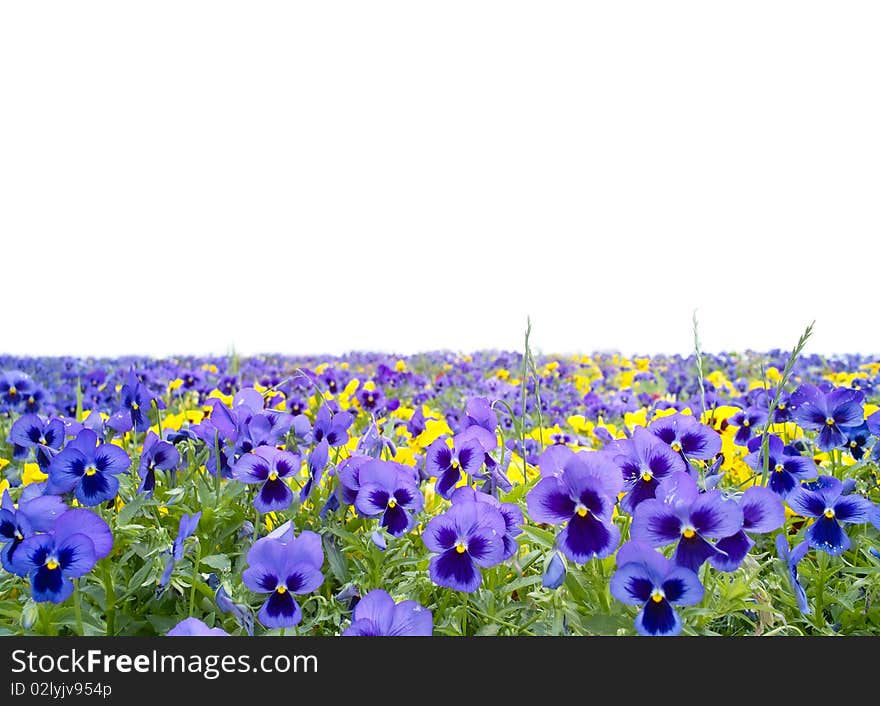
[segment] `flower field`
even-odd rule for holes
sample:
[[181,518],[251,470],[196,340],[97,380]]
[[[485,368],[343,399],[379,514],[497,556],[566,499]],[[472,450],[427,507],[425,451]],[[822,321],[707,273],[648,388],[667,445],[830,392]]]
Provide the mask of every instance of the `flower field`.
[[880,634],[880,360],[857,356],[802,355],[803,339],[794,351],[686,356],[540,356],[524,353],[427,354],[406,357],[366,354],[321,358],[254,357],[81,359],[0,357],[0,634],[89,635],[677,635]]

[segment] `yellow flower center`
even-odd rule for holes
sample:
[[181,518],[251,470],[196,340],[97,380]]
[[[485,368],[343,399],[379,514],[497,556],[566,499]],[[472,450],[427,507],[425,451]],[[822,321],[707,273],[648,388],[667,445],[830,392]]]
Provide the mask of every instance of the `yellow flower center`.
[[695,530],[690,527],[686,527],[682,532],[683,537],[687,539],[693,538],[695,535]]
[[47,441],[46,441],[45,437],[40,437],[38,443],[42,445],[47,445]]
[[86,468],[84,473],[85,475],[90,477],[95,475],[97,471],[94,467],[90,467]]
[[778,409],[782,411],[784,411],[785,410],[787,406],[786,403],[781,403],[778,405]]
[[781,463],[777,463],[774,468],[774,471],[777,473],[783,472],[784,468],[784,467]]
[[390,498],[388,502],[388,507],[393,509],[397,506],[397,502],[395,498]]
[[653,476],[651,472],[649,471],[644,471],[641,475],[641,480],[645,481],[643,482],[648,482],[652,480]]
[[835,517],[835,513],[834,509],[830,508],[829,508],[824,511],[824,516],[829,519],[831,519]]
[[661,589],[654,589],[651,594],[651,600],[656,603],[661,602],[665,597]]
[[24,539],[22,534],[21,533],[17,531],[15,535],[16,539],[20,541]]
[[747,419],[746,418],[743,422],[743,427],[744,427],[748,428],[750,425],[750,421]]
[[55,560],[53,559],[49,559],[46,563],[46,567],[50,570],[54,570],[58,568],[59,567],[59,563]]
[[835,423],[833,418],[829,417],[825,420],[826,425],[831,426]]
[[672,450],[676,452],[680,452],[682,450],[682,446],[681,445],[678,441],[674,441],[671,445]]
[[11,396],[15,396],[17,394],[17,390],[15,386],[11,386],[9,389],[9,393]]
[[278,476],[277,472],[273,470],[269,473],[268,478],[269,480],[273,481],[277,480]]
[[456,543],[455,548],[457,553],[461,554],[465,553],[466,549],[467,549],[465,544],[461,541],[460,541]]
[[851,448],[856,448],[857,446],[857,442],[854,440],[849,443]]
[[456,470],[460,469],[460,465],[458,461],[456,460],[451,461],[451,466],[452,470]]
[[276,589],[276,592],[283,595],[287,592],[287,587],[283,585],[279,585]]
[[137,411],[139,410],[139,406],[137,402],[132,402],[131,408],[135,411]]
[[582,504],[578,503],[575,509],[578,516],[582,518],[586,516],[589,512],[588,508]]

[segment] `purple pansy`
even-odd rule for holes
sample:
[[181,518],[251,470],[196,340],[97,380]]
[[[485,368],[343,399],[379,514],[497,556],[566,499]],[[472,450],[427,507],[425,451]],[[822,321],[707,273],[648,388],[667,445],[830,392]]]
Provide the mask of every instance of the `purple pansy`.
[[189,617],[181,621],[166,633],[167,636],[190,637],[217,636],[229,636],[229,633],[218,627],[210,628],[200,619]]
[[161,439],[150,430],[144,440],[138,468],[138,474],[141,480],[138,492],[152,493],[155,487],[155,470],[175,470],[180,463],[180,455],[174,445]]
[[115,498],[118,491],[119,481],[116,476],[129,470],[131,463],[129,456],[122,448],[113,444],[99,444],[97,435],[91,429],[83,429],[77,435],[52,461],[48,470],[50,493],[64,493],[73,490],[76,498],[83,505],[94,506]]
[[668,445],[677,453],[688,459],[711,460],[721,451],[722,444],[720,435],[713,429],[701,423],[691,415],[678,413],[656,419],[649,424],[648,430]]
[[635,427],[632,438],[613,442],[608,448],[608,452],[612,457],[623,478],[623,488],[627,494],[621,499],[621,507],[630,513],[644,500],[654,498],[658,484],[671,473],[688,471],[688,466],[679,453],[667,443],[664,438],[649,431],[642,427]]
[[352,623],[342,634],[346,636],[430,636],[433,631],[433,621],[431,612],[415,601],[409,600],[396,603],[388,593],[381,589],[374,589],[365,595],[357,604],[353,612]]
[[677,473],[669,476],[658,487],[657,498],[644,501],[635,509],[631,529],[631,538],[636,541],[643,541],[654,547],[662,547],[676,542],[673,558],[675,563],[695,571],[708,559],[720,552],[710,540],[718,540],[736,534],[743,526],[743,512],[736,502],[724,498],[720,491],[716,490],[700,493],[694,480],[688,473]]
[[61,603],[71,596],[74,588],[72,579],[80,577],[92,570],[98,560],[108,555],[112,548],[113,538],[109,528],[103,520],[92,512],[84,509],[75,509],[66,512],[57,517],[49,533],[33,535],[23,540],[15,554],[13,565],[19,575],[27,574],[30,581],[32,597],[37,602]]
[[618,600],[626,604],[641,606],[634,625],[639,634],[653,636],[670,636],[680,634],[682,627],[681,619],[672,606],[679,605],[685,606],[698,604],[703,598],[704,590],[695,571],[674,563],[644,543],[632,541],[623,545],[617,555],[617,569],[610,582],[610,592]]
[[785,508],[779,496],[770,489],[762,486],[753,486],[746,489],[738,499],[743,516],[743,527],[731,536],[720,539],[715,545],[716,552],[709,557],[710,565],[717,570],[731,572],[736,570],[755,543],[748,534],[765,534],[782,527],[785,521]]
[[599,452],[571,453],[558,471],[555,463],[562,454],[555,452],[549,457],[546,452],[541,458],[541,474],[552,473],[542,478],[529,492],[526,499],[530,516],[535,522],[566,525],[557,538],[557,546],[564,556],[575,563],[582,564],[595,557],[602,558],[614,553],[620,539],[620,530],[611,520],[616,497],[623,484],[623,479],[615,467]]
[[868,499],[861,496],[844,494],[844,484],[839,480],[830,476],[821,476],[814,490],[803,486],[796,488],[787,496],[786,501],[794,512],[804,517],[814,518],[815,522],[807,529],[806,538],[812,548],[824,551],[833,556],[841,554],[850,547],[850,539],[840,524],[852,523],[859,524],[871,522],[874,506]]
[[45,421],[35,414],[27,414],[18,418],[11,427],[8,441],[13,444],[13,459],[22,460],[26,458],[30,449],[34,450],[36,460],[41,469],[45,470],[50,464],[52,459],[62,447],[65,439],[65,431],[63,422],[59,419],[55,418]]
[[[768,486],[771,490],[784,498],[803,481],[815,478],[818,472],[815,463],[812,458],[799,455],[794,447],[784,446],[780,438],[774,435],[768,435],[767,452],[769,477]],[[748,446],[750,453],[744,457],[744,462],[758,474],[763,473],[764,463],[764,457],[761,452],[762,436],[751,440]]]
[[846,442],[846,432],[848,428],[860,426],[864,420],[863,412],[864,392],[847,388],[837,387],[827,391],[811,384],[803,384],[791,396],[791,402],[794,407],[793,417],[798,424],[805,429],[819,432],[816,442],[819,449],[825,451],[844,446]]
[[414,523],[414,514],[422,510],[423,504],[423,497],[419,488],[410,474],[400,471],[396,463],[377,460],[372,460],[359,469],[359,487],[354,503],[358,513],[366,517],[380,517],[380,524],[393,536],[399,536],[409,531]]
[[739,427],[734,437],[734,442],[741,446],[746,446],[751,438],[754,432],[767,422],[768,418],[768,411],[762,407],[756,407],[752,406],[740,411],[729,419],[729,423],[734,426]]
[[446,443],[446,439],[441,437],[433,442],[426,451],[426,476],[437,478],[435,489],[441,497],[448,499],[455,487],[463,477],[472,476],[480,469],[484,462],[485,452],[479,441],[473,438],[461,441],[458,446],[450,446]]
[[18,573],[14,561],[16,552],[23,540],[36,533],[49,532],[57,518],[67,510],[67,506],[59,496],[51,495],[36,495],[29,497],[23,493],[16,508],[8,492],[4,490],[0,504],[0,556],[0,564],[11,573]]
[[292,526],[288,526],[282,535],[263,537],[252,546],[247,555],[248,568],[242,573],[242,582],[254,593],[269,594],[258,613],[258,619],[267,628],[283,628],[296,626],[302,618],[302,612],[293,595],[313,592],[324,582],[321,570],[324,557],[320,536],[310,531],[304,531],[298,536],[294,536]]
[[261,485],[254,498],[254,507],[261,513],[286,510],[291,505],[294,495],[284,479],[295,475],[301,467],[300,458],[291,452],[279,450],[273,447],[263,446],[257,448],[251,453],[244,454],[235,464],[232,469],[233,477],[244,483]]
[[479,569],[493,566],[503,561],[505,550],[503,539],[506,528],[505,521],[499,510],[487,503],[479,502],[461,502],[452,506],[443,514],[432,518],[428,523],[422,535],[426,548],[435,554],[430,560],[429,571],[432,581],[438,585],[468,593],[476,591],[481,584],[482,576]]

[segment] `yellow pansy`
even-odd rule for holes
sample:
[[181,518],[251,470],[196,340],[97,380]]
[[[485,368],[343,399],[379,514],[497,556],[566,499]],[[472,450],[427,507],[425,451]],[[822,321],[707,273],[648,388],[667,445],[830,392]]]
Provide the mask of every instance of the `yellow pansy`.
[[39,483],[48,479],[48,475],[42,471],[37,463],[30,462],[24,464],[22,476],[22,485],[25,486],[35,483]]

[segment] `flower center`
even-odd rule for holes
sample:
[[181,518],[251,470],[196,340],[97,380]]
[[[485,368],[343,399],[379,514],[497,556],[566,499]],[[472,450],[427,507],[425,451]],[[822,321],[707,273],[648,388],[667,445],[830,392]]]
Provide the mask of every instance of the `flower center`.
[[586,516],[589,512],[588,508],[584,505],[582,503],[578,503],[575,508],[576,514],[582,518]]
[[831,519],[835,517],[835,512],[833,508],[826,508],[824,512],[824,516],[829,519]]
[[51,570],[55,570],[59,567],[59,563],[53,558],[51,558],[47,560],[45,565],[47,569]]
[[282,595],[286,593],[287,592],[287,588],[284,584],[277,586],[276,591],[277,593]]
[[831,426],[833,426],[835,422],[833,418],[831,417],[827,417],[825,421],[826,425]]
[[17,390],[15,386],[11,386],[9,389],[9,393],[11,396],[15,396],[17,394]]
[[747,419],[746,418],[743,422],[743,427],[744,427],[748,428],[750,425],[750,421]]
[[397,506],[397,502],[395,498],[391,497],[388,501],[388,507],[393,509]]
[[858,442],[854,440],[849,443],[850,448],[856,448],[858,444],[856,443]]
[[274,470],[269,473],[268,478],[269,480],[273,481],[277,480],[278,476],[278,472]]
[[467,547],[464,541],[460,540],[455,544],[456,553],[462,554],[466,552]]
[[661,589],[657,588],[652,591],[651,596],[651,600],[656,603],[661,602],[665,597],[664,593]]
[[642,472],[641,476],[641,480],[645,482],[648,482],[652,480],[653,476],[652,472],[648,470]]
[[20,531],[16,531],[15,536],[16,539],[20,541],[24,539],[24,538]]
[[782,402],[783,403],[779,403],[778,408],[780,411],[784,411],[785,410],[787,406],[786,403]]
[[694,537],[696,533],[694,527],[688,526],[682,529],[682,536],[687,539],[690,539]]
[[132,402],[131,406],[132,410],[137,411],[139,410],[139,404],[136,402]]
[[47,442],[45,438],[41,436],[38,441],[39,444],[42,445],[47,445]]
[[451,468],[452,470],[456,470],[460,469],[460,465],[458,461],[454,459],[451,463]]
[[87,466],[84,472],[84,475],[90,477],[95,475],[97,471],[95,467],[93,466]]
[[784,468],[784,467],[781,463],[777,463],[774,468],[774,472],[778,473],[783,472]]
[[671,445],[672,450],[676,452],[680,452],[682,449],[680,442],[676,440]]

